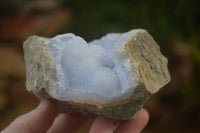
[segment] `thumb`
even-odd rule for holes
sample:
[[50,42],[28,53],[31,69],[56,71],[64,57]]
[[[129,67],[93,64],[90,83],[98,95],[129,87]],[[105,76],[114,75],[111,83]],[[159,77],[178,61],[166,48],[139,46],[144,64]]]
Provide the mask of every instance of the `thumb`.
[[39,106],[35,109],[28,113],[21,116],[17,118],[3,131],[0,133],[14,133],[12,132],[19,133],[43,133],[47,131],[49,129],[53,122],[55,115],[55,105],[51,101],[43,100],[42,100]]

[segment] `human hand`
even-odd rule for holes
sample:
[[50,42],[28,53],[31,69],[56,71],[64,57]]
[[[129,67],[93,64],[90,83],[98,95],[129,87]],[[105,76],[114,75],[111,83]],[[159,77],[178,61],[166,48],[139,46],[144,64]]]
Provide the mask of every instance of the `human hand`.
[[[42,100],[39,106],[35,109],[28,113],[18,117],[5,129],[0,133],[46,133],[44,132],[51,133],[75,133],[88,119],[84,117],[66,114],[62,114],[56,117],[55,110],[55,104],[50,101],[46,100]],[[109,119],[102,117],[98,117],[93,123],[90,129],[90,133],[114,133],[112,132],[119,133],[139,133],[146,125],[148,121],[149,117],[148,112],[144,109],[140,109],[142,110],[138,111],[135,118],[131,120],[115,122]]]

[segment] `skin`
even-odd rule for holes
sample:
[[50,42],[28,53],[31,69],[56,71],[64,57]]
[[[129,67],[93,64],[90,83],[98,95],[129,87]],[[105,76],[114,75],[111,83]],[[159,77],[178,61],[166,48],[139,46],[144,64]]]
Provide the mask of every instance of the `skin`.
[[[60,114],[60,115],[56,117],[56,113],[55,104],[50,101],[46,100],[42,100],[39,106],[35,109],[28,113],[18,117],[5,129],[0,133],[56,133],[76,133],[77,130],[86,122],[87,122],[88,118],[80,116],[67,114]],[[103,117],[99,117],[95,119],[90,129],[89,133],[140,133],[142,130],[146,125],[149,119],[149,117],[148,112],[144,109],[140,109],[137,113],[134,119],[125,121],[116,121],[118,122]]]

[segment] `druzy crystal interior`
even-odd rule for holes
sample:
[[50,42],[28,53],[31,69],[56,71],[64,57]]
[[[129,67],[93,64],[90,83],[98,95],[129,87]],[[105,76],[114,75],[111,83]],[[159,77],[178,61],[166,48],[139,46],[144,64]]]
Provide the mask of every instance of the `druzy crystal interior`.
[[130,77],[126,67],[123,61],[120,56],[118,49],[121,43],[120,39],[124,37],[117,34],[110,34],[99,40],[88,43],[80,37],[73,34],[65,34],[63,35],[59,35],[51,39],[48,39],[50,45],[52,50],[56,55],[57,50],[61,49],[61,69],[64,75],[62,80],[60,79],[64,85],[63,87],[57,88],[57,92],[59,95],[59,99],[66,100],[71,100],[79,98],[89,98],[93,97],[94,99],[98,99],[101,101],[105,101],[113,99],[123,95],[133,93],[137,79],[131,82]]
[[58,35],[52,38],[48,38],[36,36],[29,37],[24,43],[24,52],[27,70],[26,83],[27,90],[33,93],[40,98],[52,99],[62,106],[63,112],[70,112],[68,108],[71,108],[71,112],[79,112],[86,114],[102,115],[114,119],[119,119],[123,120],[132,118],[137,110],[141,108],[148,97],[156,92],[170,81],[170,76],[167,67],[167,60],[161,53],[159,47],[147,31],[140,29],[136,29],[122,34],[116,33],[110,33],[99,39],[88,43],[82,38],[71,33]]

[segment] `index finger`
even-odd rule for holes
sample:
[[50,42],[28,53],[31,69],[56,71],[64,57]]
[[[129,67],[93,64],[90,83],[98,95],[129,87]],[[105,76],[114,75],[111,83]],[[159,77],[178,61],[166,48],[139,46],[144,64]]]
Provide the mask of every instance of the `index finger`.
[[17,118],[4,130],[0,133],[43,133],[47,131],[52,124],[55,116],[55,107],[54,103],[51,102],[46,100],[43,100],[37,108],[30,112]]

